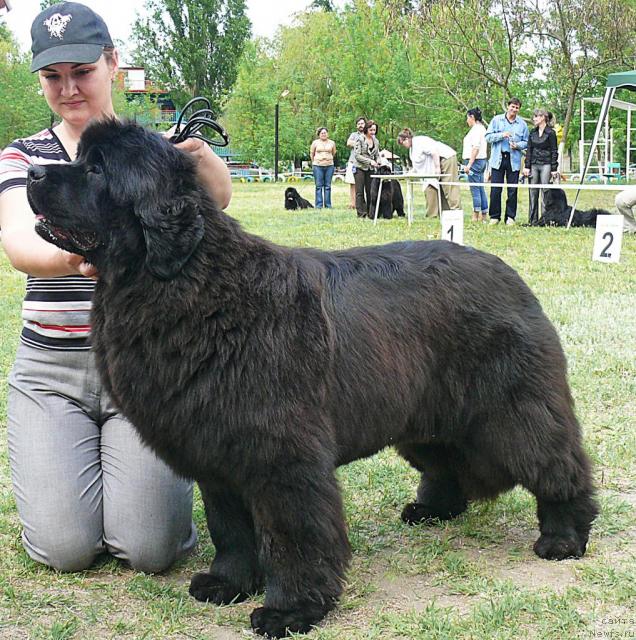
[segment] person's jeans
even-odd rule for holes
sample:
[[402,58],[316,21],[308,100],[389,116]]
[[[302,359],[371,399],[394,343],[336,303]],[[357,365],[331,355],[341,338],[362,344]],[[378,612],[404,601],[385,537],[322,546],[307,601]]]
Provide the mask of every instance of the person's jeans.
[[331,184],[334,171],[334,165],[322,166],[313,165],[313,173],[315,181],[315,204],[316,208],[320,208],[324,207],[331,208]]
[[[499,168],[492,168],[491,173],[491,182],[501,184],[505,181],[508,185],[518,184],[519,176],[519,170],[515,171],[512,169],[510,157],[510,153],[502,153],[502,162]],[[501,220],[501,205],[502,187],[496,187],[492,186],[490,194],[491,199],[489,215],[491,219]],[[506,219],[515,219],[517,210],[517,202],[518,188],[509,186],[507,188],[507,194],[505,215]]]
[[[545,190],[541,189],[531,189],[529,191],[529,203],[530,207],[529,216],[529,224],[536,225],[539,221],[539,194],[541,194],[542,214],[543,215],[545,204]],[[551,164],[532,164],[530,176],[531,180],[531,184],[549,184],[551,177]]]
[[[487,213],[488,209],[488,201],[486,192],[484,186],[471,186],[470,188],[473,205],[473,211]],[[487,166],[487,159],[476,159],[473,164],[467,177],[469,183],[483,183],[484,173]]]
[[[371,177],[372,173],[371,169],[367,170],[364,170],[360,168],[355,168],[354,180],[355,178],[356,203],[357,217],[366,217],[369,213],[371,182]],[[371,217],[375,214],[372,212]]]

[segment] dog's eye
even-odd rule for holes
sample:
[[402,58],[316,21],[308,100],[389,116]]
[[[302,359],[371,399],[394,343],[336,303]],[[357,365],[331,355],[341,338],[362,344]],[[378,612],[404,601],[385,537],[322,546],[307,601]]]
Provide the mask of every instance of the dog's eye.
[[88,174],[100,175],[102,174],[102,170],[100,166],[98,165],[92,164],[94,165],[88,165],[86,172]]

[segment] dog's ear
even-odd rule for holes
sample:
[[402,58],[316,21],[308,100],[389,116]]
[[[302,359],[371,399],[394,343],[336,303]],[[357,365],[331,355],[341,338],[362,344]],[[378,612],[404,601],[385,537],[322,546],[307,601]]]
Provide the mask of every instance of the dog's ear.
[[189,197],[159,204],[143,202],[137,204],[135,210],[141,222],[146,248],[146,265],[151,274],[162,280],[169,280],[175,277],[187,262],[204,235],[204,222],[197,205]]

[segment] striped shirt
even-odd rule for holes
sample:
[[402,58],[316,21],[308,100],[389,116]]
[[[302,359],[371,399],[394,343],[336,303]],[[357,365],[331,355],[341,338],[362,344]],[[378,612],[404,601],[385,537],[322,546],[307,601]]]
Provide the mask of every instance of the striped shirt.
[[[27,276],[26,292],[22,308],[23,329],[21,336],[21,341],[36,348],[70,350],[85,350],[90,348],[90,313],[94,284],[94,280],[78,275],[52,278],[40,278]],[[16,188],[25,188],[28,168],[30,164],[44,165],[70,162],[70,158],[52,129],[46,129],[32,136],[14,141],[0,153],[0,193]]]

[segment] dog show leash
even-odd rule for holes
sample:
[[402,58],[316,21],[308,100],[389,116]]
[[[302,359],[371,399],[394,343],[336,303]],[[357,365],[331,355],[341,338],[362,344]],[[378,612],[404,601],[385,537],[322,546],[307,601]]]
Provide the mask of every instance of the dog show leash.
[[[189,138],[197,138],[202,140],[212,146],[221,147],[229,145],[229,136],[222,126],[214,120],[214,114],[211,109],[210,101],[206,98],[202,96],[197,96],[186,103],[178,118],[175,129],[169,140],[173,143],[179,143]],[[210,136],[209,130],[219,135],[208,137],[200,132],[202,130]],[[201,104],[204,106],[195,110],[193,107]]]

